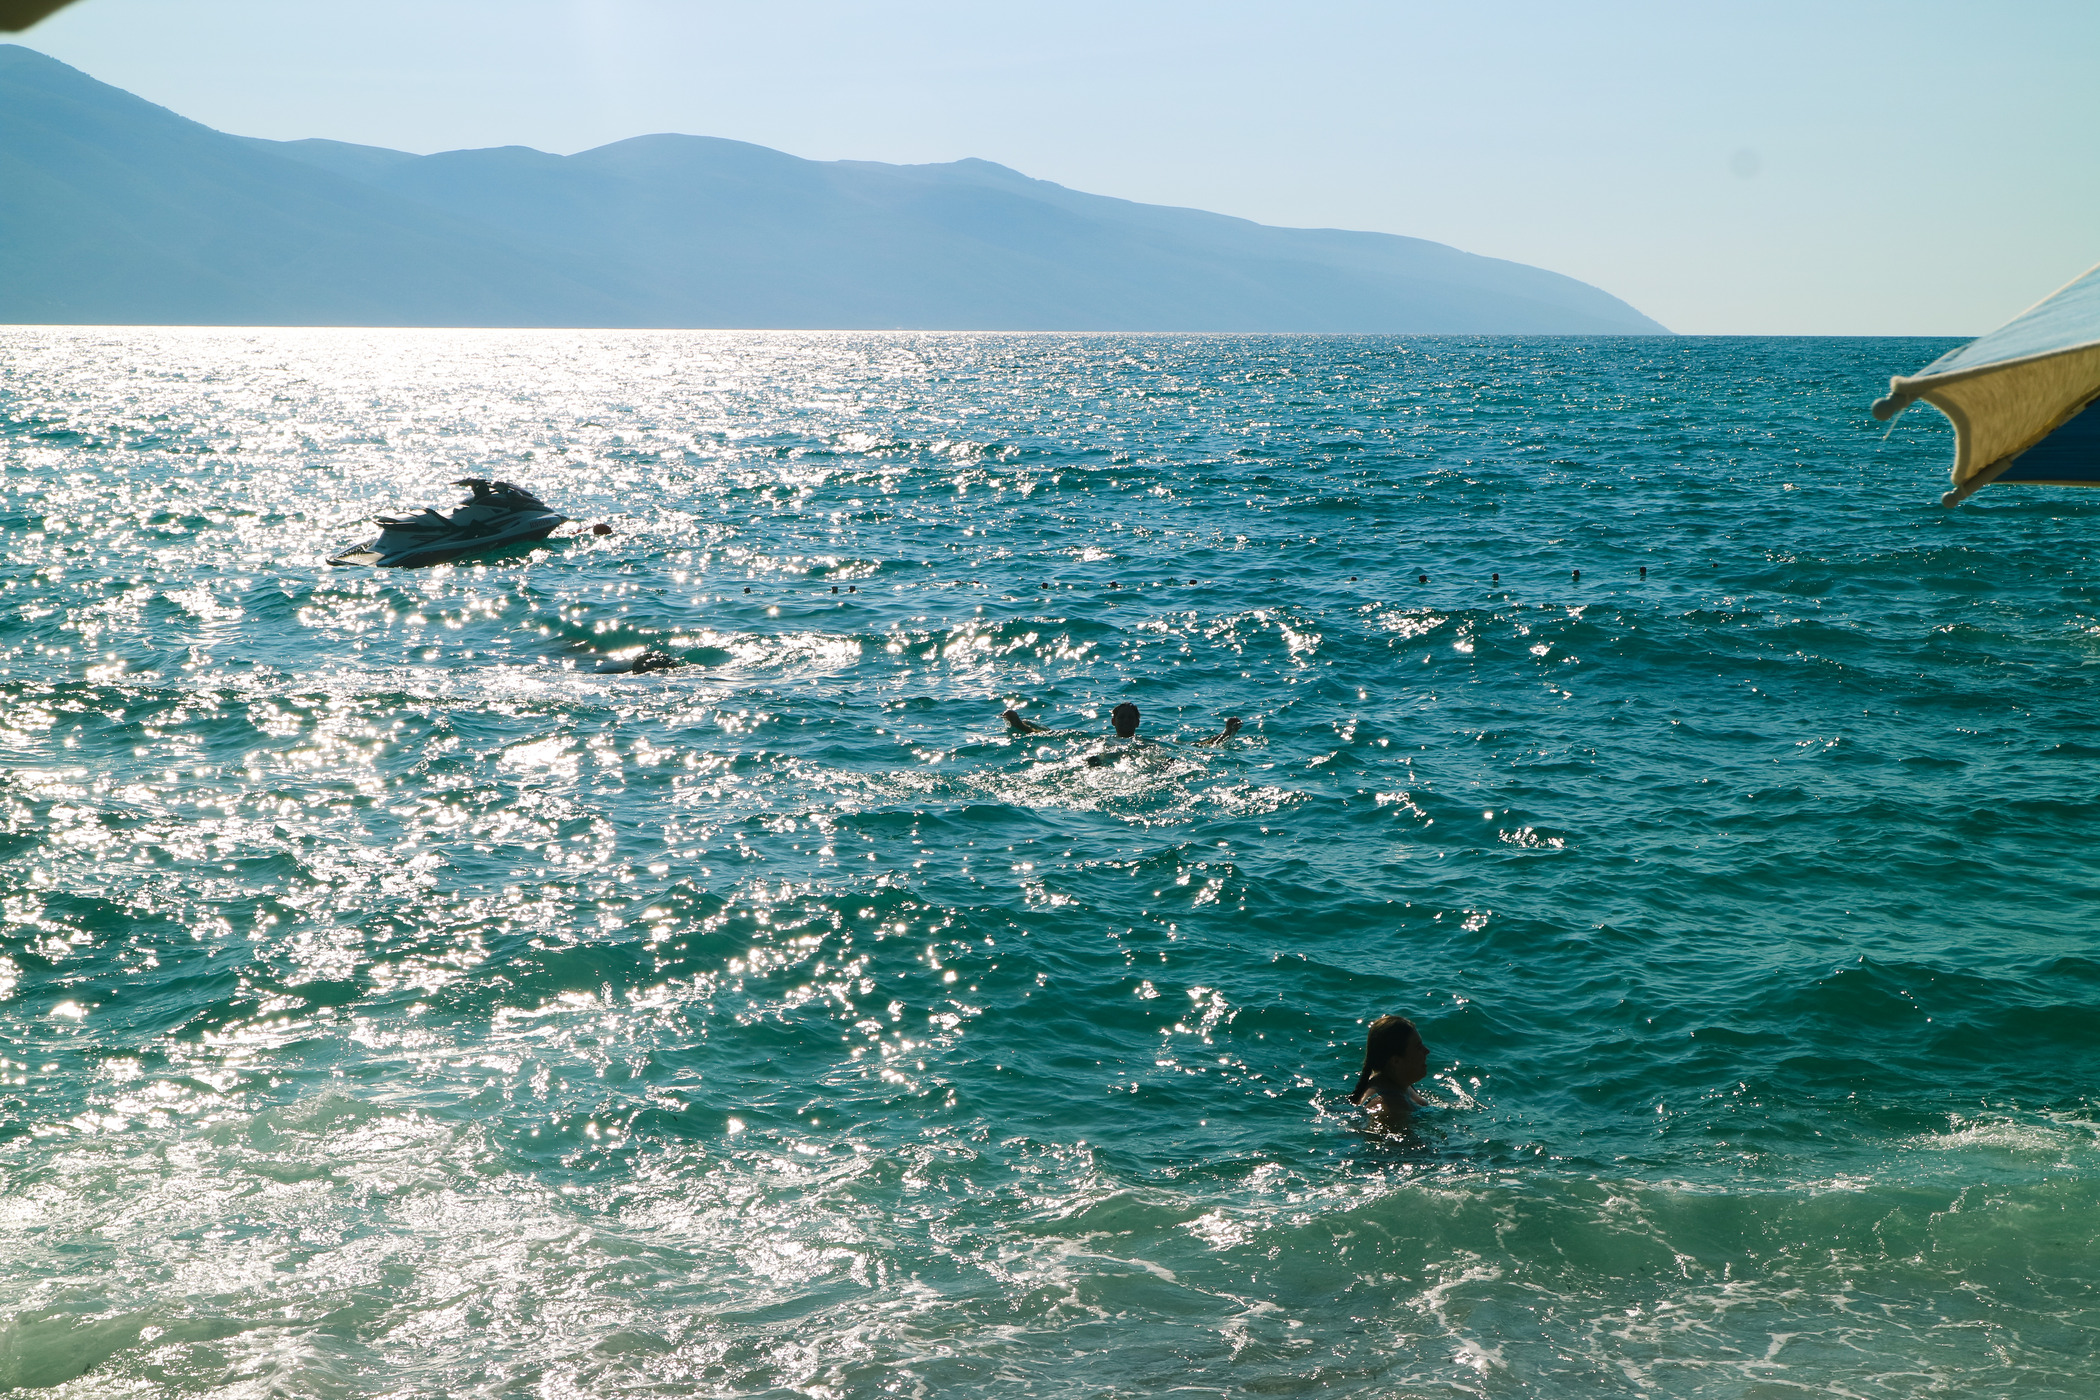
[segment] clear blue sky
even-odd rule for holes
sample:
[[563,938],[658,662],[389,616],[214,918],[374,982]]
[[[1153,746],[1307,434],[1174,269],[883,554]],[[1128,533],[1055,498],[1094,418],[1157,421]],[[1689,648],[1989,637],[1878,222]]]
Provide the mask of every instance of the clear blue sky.
[[1247,3],[1132,0],[1025,5],[985,0],[738,0],[85,0],[16,39],[220,130],[276,138],[321,136],[417,151],[517,143],[567,153],[640,133],[673,131],[739,138],[810,157],[925,162],[979,155],[1082,190],[1227,212],[1274,224],[1372,229],[1424,237],[1577,275],[1683,332],[1975,334],[1991,327],[2100,259],[2100,5],[2088,0],[1765,3]]

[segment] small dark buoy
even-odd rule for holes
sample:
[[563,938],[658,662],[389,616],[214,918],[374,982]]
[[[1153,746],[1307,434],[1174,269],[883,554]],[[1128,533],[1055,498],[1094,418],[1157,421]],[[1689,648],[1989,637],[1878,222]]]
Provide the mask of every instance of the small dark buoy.
[[1581,576],[1581,572],[1579,568],[1572,571],[1572,580],[1579,583]]
[[1495,573],[1491,575],[1491,582],[1495,584],[1499,585],[1499,573]]
[[1646,566],[1641,566],[1639,570],[1639,574],[1641,578],[1646,578],[1648,573]]
[[613,529],[608,523],[600,522],[593,524],[590,529],[590,533],[595,536],[608,536],[613,533]]
[[1046,590],[1051,586],[1046,582],[1038,584],[1038,588]]
[[742,589],[744,594],[749,595],[752,591],[751,587],[746,586]]
[[1418,574],[1418,584],[1426,584],[1429,580],[1427,574]]

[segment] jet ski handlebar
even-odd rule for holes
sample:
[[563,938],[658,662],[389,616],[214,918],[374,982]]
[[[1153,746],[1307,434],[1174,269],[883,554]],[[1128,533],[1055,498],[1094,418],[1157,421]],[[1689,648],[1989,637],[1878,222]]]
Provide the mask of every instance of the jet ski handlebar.
[[453,485],[467,488],[471,493],[471,504],[491,505],[509,509],[547,509],[542,501],[529,491],[508,482],[483,478],[464,478],[453,481]]

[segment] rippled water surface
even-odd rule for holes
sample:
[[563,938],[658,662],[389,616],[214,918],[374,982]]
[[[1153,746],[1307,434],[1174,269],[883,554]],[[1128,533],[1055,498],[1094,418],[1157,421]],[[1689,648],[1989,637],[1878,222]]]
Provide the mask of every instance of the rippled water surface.
[[[0,331],[0,816],[0,1383],[81,1396],[638,1395],[2091,1396],[2100,1385],[2100,954],[2094,947],[2100,499],[2015,487],[1942,511],[1947,430],[1922,408],[1885,433],[1864,406],[1945,342],[19,330]],[[326,567],[375,511],[452,501],[464,474],[503,476],[617,532],[415,573]],[[1437,1106],[1385,1138],[1346,1105],[1365,1019],[1392,1010],[1423,1025]],[[597,673],[646,645],[689,663],[664,675]],[[1116,752],[1105,716],[1136,702],[1152,745]],[[1013,738],[997,716],[1015,702],[1053,732]]]

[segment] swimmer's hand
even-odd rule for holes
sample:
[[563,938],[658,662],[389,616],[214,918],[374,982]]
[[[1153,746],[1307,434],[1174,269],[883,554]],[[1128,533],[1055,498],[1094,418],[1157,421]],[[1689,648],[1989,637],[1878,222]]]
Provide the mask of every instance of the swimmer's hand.
[[1020,715],[1016,710],[1009,708],[1004,711],[1001,716],[1006,722],[1012,732],[1022,734],[1048,732],[1048,727],[1031,722]]
[[672,669],[685,664],[680,658],[649,648],[630,660],[616,660],[610,659],[600,662],[595,669],[598,674],[644,674]]
[[1241,725],[1241,721],[1237,716],[1225,718],[1223,732],[1195,742],[1202,746],[1219,746],[1239,732]]

